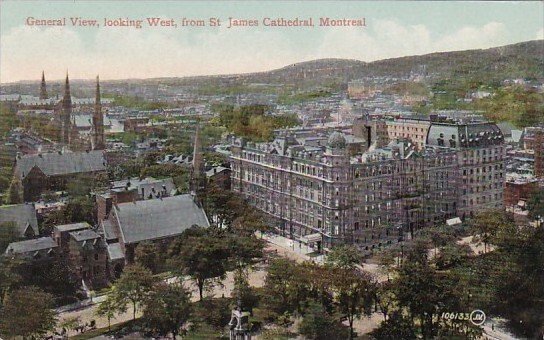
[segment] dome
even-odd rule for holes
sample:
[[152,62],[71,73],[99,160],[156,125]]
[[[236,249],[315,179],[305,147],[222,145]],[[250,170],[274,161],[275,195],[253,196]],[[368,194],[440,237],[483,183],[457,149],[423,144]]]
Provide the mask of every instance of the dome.
[[345,148],[346,146],[346,139],[343,133],[336,131],[329,136],[328,142],[328,146],[332,148]]

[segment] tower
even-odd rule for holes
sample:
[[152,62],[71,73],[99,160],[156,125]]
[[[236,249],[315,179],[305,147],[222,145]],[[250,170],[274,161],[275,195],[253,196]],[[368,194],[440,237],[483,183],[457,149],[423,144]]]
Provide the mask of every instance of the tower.
[[104,131],[104,124],[102,110],[100,92],[99,76],[97,76],[96,81],[96,93],[94,111],[92,119],[92,150],[102,150],[105,148]]
[[195,134],[194,143],[193,158],[192,162],[191,185],[191,193],[197,194],[203,188],[205,183],[204,166],[204,162],[201,148],[200,133],[200,129],[198,125],[197,125]]
[[65,87],[65,91],[64,96],[62,100],[62,105],[60,117],[61,135],[61,143],[68,145],[70,144],[71,116],[72,110],[72,104],[70,90],[68,72],[66,76]]
[[42,100],[44,100],[48,98],[47,92],[45,79],[44,72],[43,70],[42,72],[42,77],[41,81],[40,94],[39,98]]

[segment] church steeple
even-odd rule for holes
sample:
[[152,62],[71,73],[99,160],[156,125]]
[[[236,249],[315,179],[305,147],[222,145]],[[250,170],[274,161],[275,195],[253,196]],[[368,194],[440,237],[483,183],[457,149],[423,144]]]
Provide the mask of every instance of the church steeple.
[[60,122],[61,120],[61,142],[66,145],[70,143],[71,120],[72,109],[72,105],[69,80],[68,71],[66,75],[64,98],[63,96],[62,104]]
[[101,101],[100,91],[99,76],[97,76],[96,81],[96,87],[95,104],[94,111],[92,119],[92,150],[102,150],[105,148],[104,133],[104,128]]
[[43,100],[48,98],[46,86],[44,71],[42,71],[42,77],[41,81],[40,94],[39,98]]
[[194,143],[192,164],[191,183],[191,191],[196,195],[204,188],[206,179],[204,172],[204,161],[202,151],[200,136],[200,127],[197,125],[195,134]]
[[71,96],[70,89],[69,78],[68,71],[66,75],[65,86],[65,91],[63,99],[64,104],[65,103],[70,103],[71,106]]

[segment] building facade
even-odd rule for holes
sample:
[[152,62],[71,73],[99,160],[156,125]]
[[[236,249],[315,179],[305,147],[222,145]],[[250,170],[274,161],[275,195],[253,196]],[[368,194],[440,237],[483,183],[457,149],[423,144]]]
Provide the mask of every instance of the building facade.
[[[339,132],[332,132],[325,146],[317,146],[288,134],[280,136],[270,143],[249,143],[239,138],[233,141],[231,159],[231,184],[233,190],[242,194],[253,205],[267,214],[279,233],[293,239],[302,240],[310,235],[320,235],[322,244],[327,247],[337,243],[354,243],[365,249],[400,240],[406,232],[443,222],[447,219],[455,217],[466,217],[479,209],[491,206],[502,206],[502,153],[501,138],[491,139],[492,143],[466,144],[444,144],[441,140],[450,127],[446,124],[434,125],[430,129],[426,147],[422,149],[415,143],[405,138],[392,140],[387,146],[380,148],[373,147],[357,155],[350,155],[346,136]],[[493,130],[494,123],[489,125],[481,131]],[[452,123],[458,130],[462,128],[458,123]]]

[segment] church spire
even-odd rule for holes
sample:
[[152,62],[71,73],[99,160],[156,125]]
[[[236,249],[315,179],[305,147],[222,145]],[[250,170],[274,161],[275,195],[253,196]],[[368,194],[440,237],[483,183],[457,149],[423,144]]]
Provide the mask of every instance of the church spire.
[[71,95],[70,91],[69,76],[67,71],[66,75],[65,86],[65,91],[63,101],[69,101],[71,105]]
[[201,151],[200,132],[200,128],[197,124],[195,135],[194,143],[193,158],[192,162],[193,170],[196,176],[200,175],[203,169],[203,161]]
[[92,150],[102,150],[105,148],[104,133],[104,128],[101,101],[100,91],[99,76],[97,75],[96,79],[96,83],[95,106],[94,111],[92,119]]
[[60,116],[61,124],[61,142],[64,144],[70,144],[71,119],[72,109],[72,105],[69,80],[68,71],[66,75],[65,87],[65,91],[64,96],[62,101],[61,118]]
[[200,136],[200,128],[197,124],[195,134],[192,164],[191,183],[191,191],[196,195],[204,188],[205,184],[204,165],[204,161],[202,151]]
[[43,100],[48,98],[47,93],[45,78],[44,71],[42,71],[42,77],[41,81],[40,94],[39,98]]

